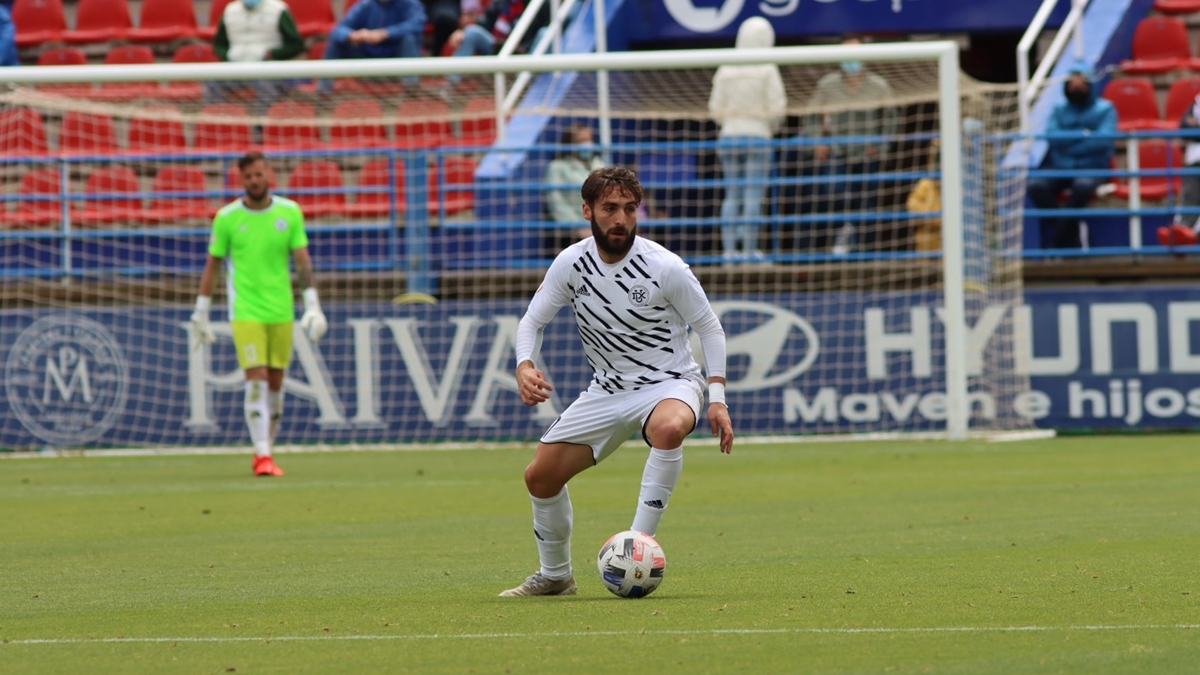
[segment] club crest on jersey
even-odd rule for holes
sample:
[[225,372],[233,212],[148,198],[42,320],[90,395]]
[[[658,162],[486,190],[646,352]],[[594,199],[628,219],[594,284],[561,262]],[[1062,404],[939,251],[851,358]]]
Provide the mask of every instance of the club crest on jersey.
[[646,287],[641,285],[636,285],[629,289],[628,294],[629,303],[637,307],[644,307],[648,305],[650,293]]
[[288,227],[288,222],[284,219],[280,218],[275,221],[274,225],[278,232],[285,232]]

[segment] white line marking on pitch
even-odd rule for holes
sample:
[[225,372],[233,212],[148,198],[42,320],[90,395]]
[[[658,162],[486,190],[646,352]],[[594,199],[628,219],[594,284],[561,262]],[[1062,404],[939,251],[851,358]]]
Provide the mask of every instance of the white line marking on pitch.
[[269,636],[247,637],[144,637],[0,639],[0,644],[15,645],[56,645],[134,643],[225,643],[250,642],[441,640],[538,639],[543,638],[600,636],[605,637],[674,635],[764,635],[819,634],[846,635],[881,634],[1044,632],[1156,630],[1189,630],[1200,629],[1200,624],[1153,624],[1147,625],[1005,626],[911,627],[819,628],[678,630],[625,631],[594,631],[515,633],[384,635]]

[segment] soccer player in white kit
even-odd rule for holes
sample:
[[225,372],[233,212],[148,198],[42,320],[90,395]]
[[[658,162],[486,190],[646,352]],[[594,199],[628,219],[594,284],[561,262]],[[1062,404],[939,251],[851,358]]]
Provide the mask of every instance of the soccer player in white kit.
[[724,395],[726,354],[724,332],[697,278],[677,255],[637,235],[636,211],[644,194],[634,172],[617,166],[595,169],[582,184],[582,216],[591,223],[593,236],[564,249],[554,260],[518,327],[516,377],[522,402],[531,407],[547,400],[552,388],[534,362],[543,329],[562,306],[571,305],[593,376],[590,386],[545,431],[523,476],[532,502],[540,569],[518,586],[500,593],[502,597],[576,594],[570,552],[572,509],[566,484],[572,477],[603,460],[638,430],[651,448],[631,529],[654,536],[681,472],[683,439],[698,425],[705,380],[689,346],[688,325],[698,333],[707,365],[709,401],[707,416],[722,453],[731,453],[734,435]]

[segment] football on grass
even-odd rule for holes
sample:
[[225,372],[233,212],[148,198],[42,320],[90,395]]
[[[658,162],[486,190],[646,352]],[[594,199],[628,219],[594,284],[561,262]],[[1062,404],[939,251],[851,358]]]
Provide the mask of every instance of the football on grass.
[[635,531],[624,531],[614,535],[605,542],[597,556],[597,566],[602,583],[611,593],[624,598],[639,598],[650,594],[662,583],[666,562],[662,548],[651,536]]

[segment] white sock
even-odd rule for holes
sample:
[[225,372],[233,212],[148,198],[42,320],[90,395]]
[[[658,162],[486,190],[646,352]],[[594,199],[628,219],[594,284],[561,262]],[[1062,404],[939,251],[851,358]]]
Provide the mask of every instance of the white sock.
[[651,536],[655,535],[671,495],[680,477],[682,468],[682,447],[669,450],[663,450],[652,448],[644,469],[637,508],[631,529]]
[[267,399],[270,413],[269,432],[269,441],[272,446],[275,444],[278,430],[283,410],[283,394],[282,390],[277,391],[269,389]]
[[561,492],[548,500],[530,496],[533,508],[535,537],[539,553],[542,575],[551,579],[564,579],[572,575],[571,565],[570,542],[573,520],[573,511],[568,491],[565,485]]
[[269,427],[270,413],[267,397],[267,382],[260,380],[250,380],[245,383],[245,394],[244,409],[246,421],[255,450],[257,456],[270,456],[271,452]]

